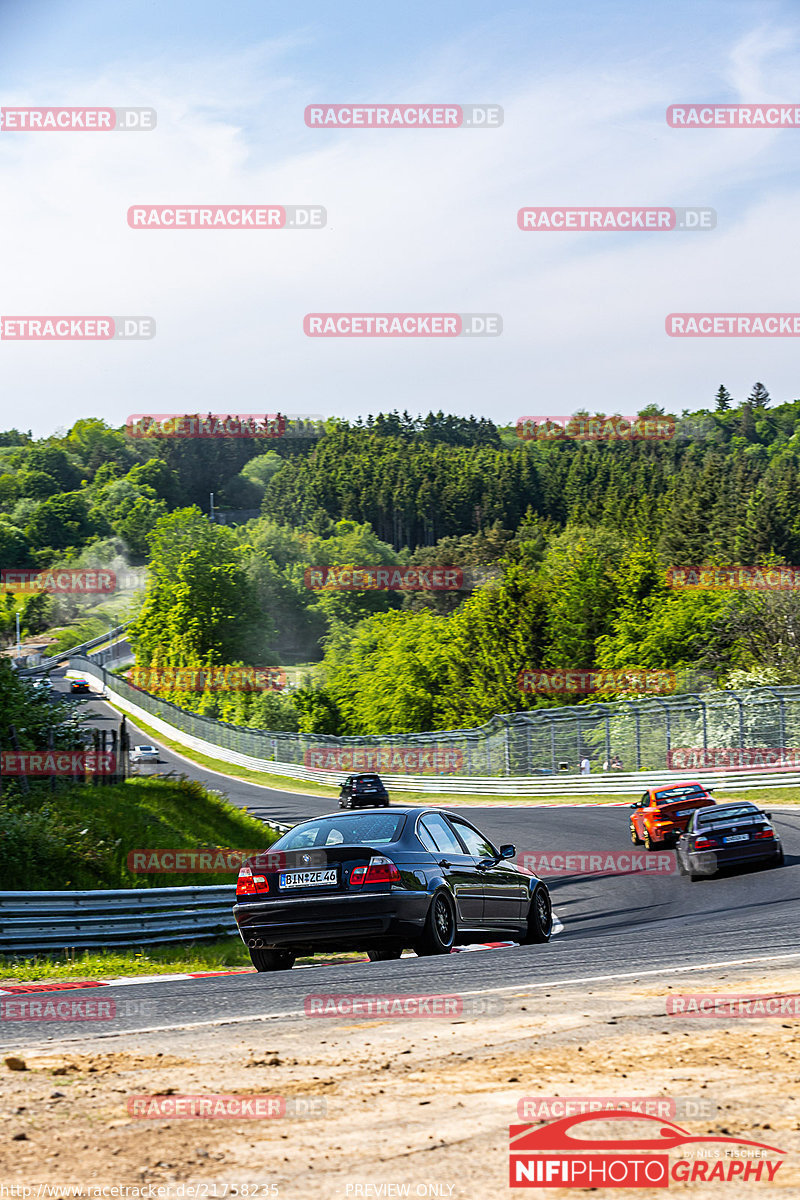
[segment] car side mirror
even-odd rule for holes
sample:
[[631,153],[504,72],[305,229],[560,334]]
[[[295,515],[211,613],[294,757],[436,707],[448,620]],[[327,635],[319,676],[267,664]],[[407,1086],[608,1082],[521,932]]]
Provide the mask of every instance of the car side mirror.
[[512,844],[505,844],[500,847],[500,855],[501,859],[514,859],[516,852],[516,847]]
[[635,809],[639,807],[639,802],[635,802],[629,805],[630,809]]
[[767,818],[771,819],[771,812],[765,810],[764,814]]

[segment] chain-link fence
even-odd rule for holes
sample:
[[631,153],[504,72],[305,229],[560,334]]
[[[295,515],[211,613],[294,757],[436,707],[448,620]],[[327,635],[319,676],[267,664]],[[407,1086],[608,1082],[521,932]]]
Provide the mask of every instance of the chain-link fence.
[[727,691],[545,709],[495,717],[476,729],[364,737],[347,737],[267,731],[236,726],[190,712],[139,689],[81,656],[70,660],[70,668],[100,680],[122,698],[189,735],[254,758],[329,771],[373,770],[396,774],[474,776],[526,776],[581,773],[581,762],[592,773],[793,766],[800,768],[800,686],[758,688],[740,692]]

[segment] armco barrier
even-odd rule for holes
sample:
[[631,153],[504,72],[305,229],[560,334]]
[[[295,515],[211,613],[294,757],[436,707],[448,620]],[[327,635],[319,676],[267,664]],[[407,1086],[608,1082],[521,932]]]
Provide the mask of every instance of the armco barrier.
[[[278,747],[302,748],[303,735],[274,733],[237,727],[183,710],[136,688],[85,659],[70,660],[69,668],[102,686],[118,708],[168,738],[209,757],[273,775],[339,787],[347,772],[311,768],[277,759]],[[682,783],[698,775],[655,767],[644,771],[578,775],[472,774],[419,776],[380,772],[391,791],[410,791],[443,795],[532,796],[543,797],[570,794],[640,795],[646,787]],[[800,786],[800,772],[790,769],[769,771],[739,770],[701,771],[700,776],[707,785],[734,792],[760,787]],[[412,746],[421,742],[410,738],[347,738],[348,744],[367,746],[375,743]],[[272,749],[276,757],[267,757],[234,748],[236,743]],[[444,745],[454,738],[452,734],[424,735]],[[306,736],[305,741],[313,740],[336,746],[338,739]],[[460,738],[480,736],[484,729],[457,732]]]
[[105,633],[94,638],[51,656],[45,656],[40,663],[32,667],[21,668],[19,674],[25,676],[37,675],[50,670],[67,659],[81,655],[85,651],[107,644],[112,647],[117,641],[124,640],[124,633],[132,622],[128,621],[111,629]]
[[22,952],[58,950],[67,947],[80,949],[182,941],[236,934],[237,928],[231,911],[236,889],[231,884],[220,886],[180,887],[85,891],[0,892],[0,953],[10,954]]

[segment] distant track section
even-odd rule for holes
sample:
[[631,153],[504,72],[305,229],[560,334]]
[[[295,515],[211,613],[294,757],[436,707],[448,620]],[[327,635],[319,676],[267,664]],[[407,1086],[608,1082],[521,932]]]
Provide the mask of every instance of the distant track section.
[[[783,786],[800,786],[800,772],[793,768],[775,770],[751,768],[744,770],[704,770],[696,774],[685,771],[652,770],[629,773],[578,775],[499,775],[395,774],[384,770],[380,772],[390,791],[461,795],[554,797],[592,795],[641,795],[646,787],[681,784],[699,776],[708,787],[737,791]],[[236,734],[260,734],[264,742],[273,740],[276,755],[281,741],[267,732],[243,729],[205,718],[201,727],[210,734],[219,729],[220,741],[201,737],[182,728],[177,722],[184,714],[177,706],[138,691],[86,658],[77,657],[69,661],[68,673],[77,673],[95,683],[119,709],[173,741],[206,756],[253,770],[303,781],[338,787],[351,769],[324,770],[242,752],[222,742],[233,740]],[[136,701],[140,696],[147,701],[148,707]],[[186,718],[195,719],[197,714],[185,713]]]

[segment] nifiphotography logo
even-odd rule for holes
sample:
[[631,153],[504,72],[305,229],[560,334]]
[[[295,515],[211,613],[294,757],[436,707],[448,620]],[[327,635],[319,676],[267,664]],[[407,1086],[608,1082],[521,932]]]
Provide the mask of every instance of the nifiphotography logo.
[[[542,1126],[510,1125],[510,1187],[589,1188],[668,1188],[671,1183],[702,1182],[772,1183],[783,1161],[781,1149],[740,1137],[709,1135],[695,1136],[669,1120],[619,1109],[602,1113],[585,1113],[561,1118]],[[601,1122],[621,1125],[611,1136],[600,1136]]]

